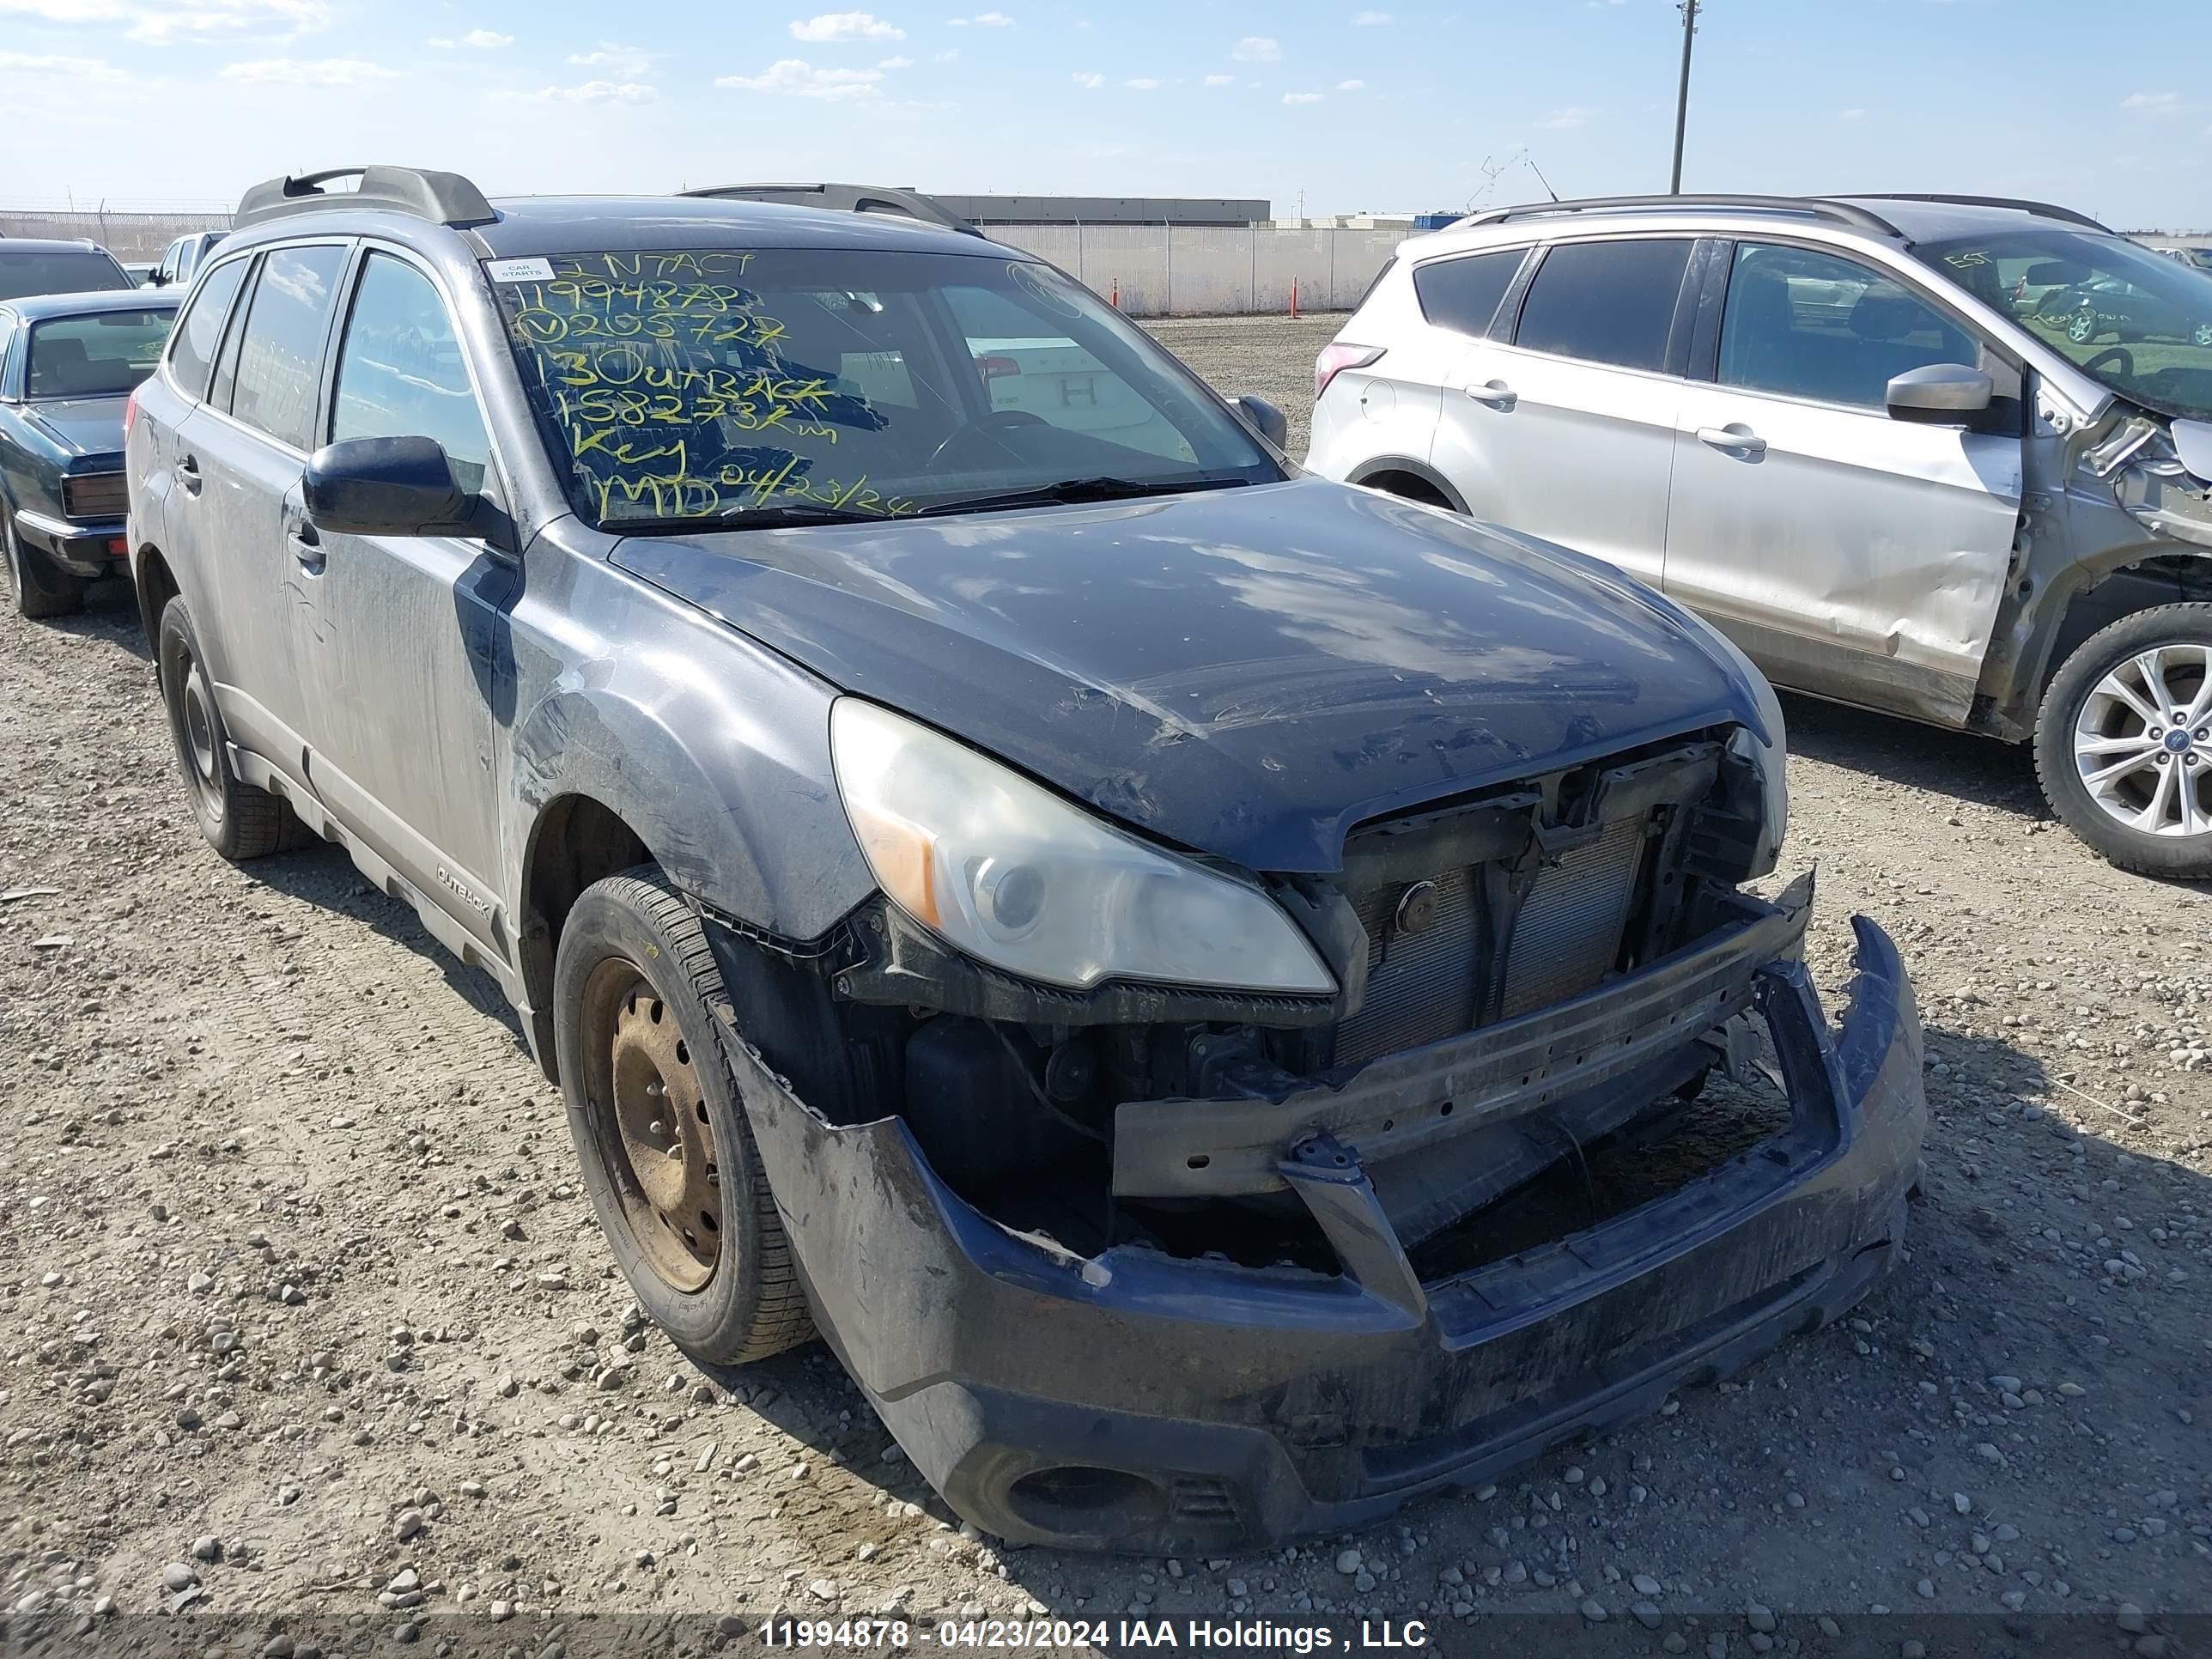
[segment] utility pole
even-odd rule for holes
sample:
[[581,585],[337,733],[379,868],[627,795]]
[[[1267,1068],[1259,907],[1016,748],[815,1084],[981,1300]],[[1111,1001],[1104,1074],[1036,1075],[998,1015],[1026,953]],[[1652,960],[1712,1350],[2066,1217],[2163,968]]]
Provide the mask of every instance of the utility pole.
[[1683,17],[1683,36],[1670,193],[1680,194],[1683,155],[1692,46],[1700,0],[1680,0],[1678,8]]

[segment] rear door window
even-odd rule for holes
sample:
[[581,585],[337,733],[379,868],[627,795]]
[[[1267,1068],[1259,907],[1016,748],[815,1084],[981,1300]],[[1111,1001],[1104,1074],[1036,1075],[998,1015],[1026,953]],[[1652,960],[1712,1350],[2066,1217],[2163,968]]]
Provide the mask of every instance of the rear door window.
[[111,256],[99,250],[10,250],[0,246],[0,301],[54,294],[122,289],[137,286]]
[[221,342],[224,321],[250,261],[240,258],[211,270],[187,305],[174,330],[169,359],[170,372],[179,387],[196,399],[205,396],[210,368]]
[[1663,372],[1682,279],[1693,244],[1689,239],[1642,239],[1553,246],[1546,252],[1522,307],[1514,343],[1527,349],[1627,368]]
[[1498,306],[1525,257],[1526,248],[1515,248],[1433,262],[1414,269],[1413,283],[1425,319],[1433,325],[1478,337],[1487,334]]
[[266,256],[256,283],[240,342],[230,410],[237,418],[298,450],[308,447],[318,398],[321,364],[337,285],[347,252],[342,246],[328,245],[278,249]]

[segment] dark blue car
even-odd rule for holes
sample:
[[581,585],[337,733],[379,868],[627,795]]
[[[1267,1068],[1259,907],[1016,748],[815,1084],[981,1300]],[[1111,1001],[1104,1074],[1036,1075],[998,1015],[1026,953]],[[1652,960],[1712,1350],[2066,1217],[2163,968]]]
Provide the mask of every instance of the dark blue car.
[[[243,860],[317,831],[509,995],[567,1118],[608,1245],[644,1309],[702,1364],[744,1363],[821,1332],[920,1468],[964,1517],[1008,1538],[1188,1555],[1366,1519],[1424,1490],[1471,1483],[1841,1313],[1896,1259],[1923,1130],[1919,1026],[1896,951],[1862,921],[1857,976],[1833,1036],[1801,961],[1810,882],[1757,897],[1785,828],[1782,714],[1763,678],[1711,629],[1607,565],[1287,465],[1273,410],[1224,400],[1094,294],[1027,254],[848,191],[860,213],[726,199],[487,198],[458,175],[376,167],[258,185],[202,272],[128,437],[132,557],[187,799],[213,847]],[[1686,1115],[1716,1069],[1718,1129]]]
[[18,610],[26,617],[51,617],[79,609],[88,580],[127,573],[123,441],[127,398],[154,368],[174,319],[179,297],[126,289],[20,298],[0,303],[0,535]]

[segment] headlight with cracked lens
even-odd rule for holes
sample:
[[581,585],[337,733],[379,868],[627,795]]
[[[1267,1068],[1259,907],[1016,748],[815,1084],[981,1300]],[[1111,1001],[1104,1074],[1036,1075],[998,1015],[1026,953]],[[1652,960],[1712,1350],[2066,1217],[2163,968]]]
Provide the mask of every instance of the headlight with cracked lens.
[[1278,993],[1328,994],[1336,988],[1329,970],[1288,915],[1256,888],[1142,843],[957,741],[876,706],[847,696],[832,706],[830,732],[835,775],[847,814],[877,881],[894,903],[959,949],[1006,970],[1056,985],[1084,989],[1114,978]]

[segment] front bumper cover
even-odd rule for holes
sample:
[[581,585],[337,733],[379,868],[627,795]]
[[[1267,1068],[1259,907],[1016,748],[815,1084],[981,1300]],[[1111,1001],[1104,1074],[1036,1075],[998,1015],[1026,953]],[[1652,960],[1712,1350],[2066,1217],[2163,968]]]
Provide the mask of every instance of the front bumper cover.
[[[1421,1492],[1486,1481],[1555,1443],[1655,1407],[1670,1389],[1731,1373],[1784,1338],[1832,1320],[1864,1294],[1895,1259],[1925,1124],[1921,1032],[1909,982],[1893,943],[1863,916],[1840,1038],[1832,1040],[1795,944],[1804,926],[1801,906],[1785,951],[1747,968],[1748,1000],[1770,1029],[1792,1107],[1787,1129],[1666,1197],[1528,1253],[1425,1284],[1413,1272],[1351,1145],[1321,1121],[1285,1134],[1273,1168],[1246,1172],[1300,1191],[1338,1249],[1344,1273],[1250,1268],[1121,1246],[1088,1261],[994,1223],[944,1185],[900,1119],[833,1126],[799,1100],[752,1050],[731,1043],[741,1093],[822,1331],[914,1462],[963,1517],[1011,1540],[1147,1553],[1216,1553],[1301,1533],[1365,1524]],[[1575,1002],[1395,1058],[1398,1085],[1423,1069],[1460,1089],[1474,1058],[1671,979],[1674,992],[1698,976],[1688,951]],[[1692,1042],[1711,1025],[1687,1011],[1673,1029]],[[1691,1011],[1733,994],[1716,983],[1681,1005]]]

